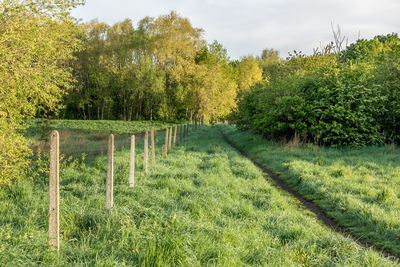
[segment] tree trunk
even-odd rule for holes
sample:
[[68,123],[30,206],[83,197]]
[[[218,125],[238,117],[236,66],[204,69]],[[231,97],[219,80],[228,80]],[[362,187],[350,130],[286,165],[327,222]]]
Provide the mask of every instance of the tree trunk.
[[130,102],[129,107],[128,120],[131,121],[132,119],[132,114],[133,104],[131,103]]
[[88,120],[91,120],[91,114],[90,110],[90,106],[88,103]]
[[100,105],[101,101],[99,101],[97,107],[97,118],[99,121],[100,117]]
[[127,115],[126,112],[127,114],[126,109],[126,99],[124,95],[123,100],[123,119],[125,122],[127,117],[125,116]]
[[103,99],[102,103],[101,112],[101,120],[104,120],[104,110],[105,102]]

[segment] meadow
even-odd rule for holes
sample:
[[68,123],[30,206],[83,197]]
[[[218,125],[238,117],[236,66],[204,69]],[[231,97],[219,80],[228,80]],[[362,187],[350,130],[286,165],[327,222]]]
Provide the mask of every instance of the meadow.
[[137,141],[141,141],[143,137],[143,132],[147,129],[155,129],[155,135],[158,135],[158,130],[172,126],[172,123],[155,121],[123,121],[101,120],[57,120],[35,119],[30,119],[25,121],[25,130],[24,135],[30,140],[32,148],[36,151],[40,150],[42,152],[49,150],[48,136],[52,129],[57,129],[60,133],[60,149],[65,156],[79,157],[84,153],[86,157],[93,158],[99,155],[104,155],[107,151],[107,142],[109,134],[113,133],[115,137],[115,150],[121,150],[130,146],[130,134],[136,134]]
[[372,146],[361,148],[336,148],[320,147],[309,144],[300,145],[296,147],[265,140],[258,135],[250,132],[242,132],[231,126],[221,125],[219,127],[231,140],[248,154],[255,161],[267,167],[282,178],[288,185],[307,199],[319,206],[327,215],[335,220],[340,225],[348,229],[353,233],[369,242],[394,254],[400,255],[400,197],[399,193],[400,175],[400,149],[395,146]]
[[143,175],[143,143],[137,142],[136,175],[135,188],[128,188],[129,151],[125,149],[116,150],[114,168],[114,207],[108,213],[105,208],[106,155],[84,160],[62,161],[60,171],[60,219],[61,247],[59,253],[49,250],[47,243],[48,177],[45,171],[31,180],[21,180],[0,191],[0,266],[42,265],[63,266],[67,265],[80,266],[237,266],[245,265],[282,266],[394,266],[399,263],[390,260],[374,250],[361,247],[352,239],[336,233],[319,222],[315,215],[305,209],[297,200],[278,188],[259,169],[229,146],[214,127],[203,126],[198,130],[191,132],[184,142],[169,153],[167,159],[161,158],[161,148],[164,141],[163,135],[157,135],[157,166],[150,166],[148,176]]

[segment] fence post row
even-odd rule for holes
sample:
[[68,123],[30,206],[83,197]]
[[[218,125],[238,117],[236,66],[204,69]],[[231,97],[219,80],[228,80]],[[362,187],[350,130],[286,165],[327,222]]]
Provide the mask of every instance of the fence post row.
[[152,161],[152,165],[154,166],[156,165],[155,156],[155,149],[154,134],[154,129],[151,129],[151,151]]
[[182,145],[182,125],[179,125],[179,133],[178,131],[179,135],[179,144]]
[[131,138],[131,147],[130,160],[130,164],[129,181],[129,186],[133,188],[134,186],[134,176],[135,168],[135,135],[132,135]]
[[50,163],[49,186],[49,227],[48,231],[49,243],[50,248],[54,249],[58,251],[59,249],[59,135],[58,131],[55,130],[51,132],[50,139]]
[[177,125],[175,125],[174,130],[173,144],[173,148],[175,148],[176,143],[177,131]]
[[171,150],[172,146],[171,147],[172,136],[172,132],[173,128],[171,126],[169,132],[169,137],[168,150]]
[[108,165],[107,171],[106,190],[106,209],[108,210],[112,208],[113,206],[113,172],[114,146],[114,135],[112,134],[111,133],[108,139],[108,155],[107,159]]
[[167,154],[168,137],[168,135],[169,130],[167,127],[166,129],[165,142],[163,154],[163,157],[166,158]]
[[144,142],[144,155],[143,160],[144,174],[147,174],[148,170],[148,132],[146,129],[145,133]]

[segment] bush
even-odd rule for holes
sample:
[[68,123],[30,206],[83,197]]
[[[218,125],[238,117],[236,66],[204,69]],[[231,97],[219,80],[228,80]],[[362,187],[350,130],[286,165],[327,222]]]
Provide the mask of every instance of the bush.
[[[284,64],[286,69],[269,84],[259,85],[255,87],[238,102],[238,110],[235,115],[238,126],[243,129],[253,129],[269,138],[279,140],[292,138],[297,134],[314,143],[331,146],[353,146],[378,145],[384,142],[400,142],[400,41],[396,35],[397,43],[390,37],[390,45],[383,46],[371,45],[376,51],[369,56],[361,52],[357,61],[357,48],[351,45],[347,60],[337,54],[316,54],[312,56],[295,55]],[[362,41],[360,51],[364,51],[368,46]],[[377,51],[377,47],[381,47],[381,52]],[[373,39],[374,44],[380,40]]]

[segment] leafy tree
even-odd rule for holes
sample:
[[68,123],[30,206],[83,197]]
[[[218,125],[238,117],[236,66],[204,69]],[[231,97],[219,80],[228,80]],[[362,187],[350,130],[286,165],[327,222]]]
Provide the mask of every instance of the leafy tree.
[[148,33],[153,42],[152,46],[157,66],[165,72],[165,81],[167,101],[166,111],[167,119],[171,119],[173,115],[177,112],[177,106],[183,106],[186,110],[190,109],[192,116],[194,111],[192,107],[186,106],[185,100],[192,93],[187,90],[191,87],[187,85],[191,81],[190,77],[193,76],[196,70],[195,57],[201,51],[205,45],[204,39],[202,38],[203,30],[198,28],[193,27],[188,19],[180,17],[176,12],[171,12],[170,14],[158,17],[157,19],[146,19],[149,24],[147,27],[149,31]]
[[254,85],[256,83],[262,81],[262,70],[259,66],[258,62],[254,57],[250,56],[246,57],[244,57],[237,66],[238,71],[238,75],[237,80],[239,90],[239,94],[242,94],[250,89],[250,87]]
[[107,42],[107,32],[109,27],[106,23],[101,23],[97,20],[93,20],[88,23],[80,25],[81,34],[79,35],[83,45],[83,49],[76,53],[76,59],[73,64],[73,73],[76,83],[65,98],[66,109],[63,116],[70,117],[74,117],[74,113],[78,113],[85,119],[90,119],[94,117],[92,110],[94,107],[97,111],[96,118],[103,119],[106,106],[111,102],[111,96],[109,88],[111,77],[109,69],[110,60],[105,54]]
[[262,51],[261,57],[258,59],[263,72],[263,80],[265,81],[269,81],[278,74],[280,68],[279,68],[283,61],[280,57],[279,55],[279,51],[276,50],[272,48],[270,49],[267,48]]
[[66,89],[70,88],[72,80],[71,72],[67,64],[72,59],[72,53],[79,48],[79,41],[76,37],[77,31],[74,21],[69,14],[70,9],[76,6],[81,1],[67,0],[63,1],[43,0],[39,1],[21,0],[17,1],[10,0],[0,2],[0,184],[4,184],[14,179],[24,177],[26,173],[26,167],[29,163],[27,158],[30,152],[26,141],[19,132],[21,118],[33,116],[39,113],[43,115],[56,112],[59,107],[61,98]]

